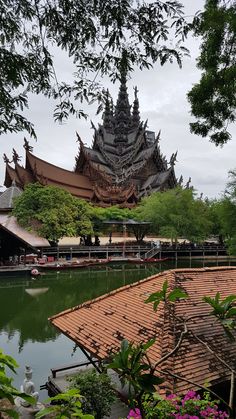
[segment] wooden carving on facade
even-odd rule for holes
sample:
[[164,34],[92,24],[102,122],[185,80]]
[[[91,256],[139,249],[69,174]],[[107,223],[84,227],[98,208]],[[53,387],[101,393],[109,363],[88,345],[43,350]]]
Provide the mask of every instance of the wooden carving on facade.
[[[122,75],[121,82],[117,101],[114,107],[109,92],[107,92],[102,124],[97,127],[92,123],[94,134],[92,147],[88,147],[81,139],[78,133],[76,133],[79,149],[76,158],[74,171],[68,171],[40,159],[32,154],[33,149],[25,138],[24,145],[26,153],[26,161],[25,168],[21,167],[21,172],[17,175],[24,188],[24,178],[29,180],[56,185],[66,189],[74,195],[93,202],[99,205],[117,205],[129,207],[135,206],[140,198],[155,191],[160,191],[175,187],[178,183],[173,169],[176,163],[177,153],[173,153],[168,164],[166,157],[161,154],[160,147],[160,130],[157,136],[152,132],[147,130],[147,120],[144,124],[140,119],[140,113],[137,87],[134,88],[134,100],[132,108],[129,103],[125,75]],[[11,176],[14,176],[14,168],[10,168],[5,179],[6,187]],[[13,149],[13,162],[18,164],[20,157]],[[4,161],[9,165],[9,159],[4,154]]]

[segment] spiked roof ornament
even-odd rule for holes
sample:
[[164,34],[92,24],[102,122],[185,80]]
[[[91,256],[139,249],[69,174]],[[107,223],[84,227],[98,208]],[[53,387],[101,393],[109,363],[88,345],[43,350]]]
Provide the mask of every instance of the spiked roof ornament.
[[19,155],[13,147],[12,160],[16,165],[21,159],[21,155],[20,157]]
[[133,105],[133,109],[132,118],[133,125],[134,127],[138,127],[140,123],[139,103],[139,102],[137,94],[138,92],[137,86],[136,88],[135,86],[134,91],[135,97]]
[[115,133],[115,142],[127,142],[127,137],[128,131],[132,124],[130,109],[130,105],[129,103],[126,82],[126,75],[122,73],[121,79],[121,83],[120,87],[117,101],[115,109],[114,123],[115,127],[114,131]]
[[113,116],[110,99],[109,91],[107,90],[106,94],[106,98],[104,114],[103,115],[103,124],[104,128],[108,131],[111,131],[113,127],[112,121],[113,117]]
[[4,152],[3,157],[4,163],[8,164],[11,163],[10,160]]
[[24,143],[23,147],[24,147],[26,151],[32,152],[33,151],[33,147],[30,145],[28,140],[24,137]]

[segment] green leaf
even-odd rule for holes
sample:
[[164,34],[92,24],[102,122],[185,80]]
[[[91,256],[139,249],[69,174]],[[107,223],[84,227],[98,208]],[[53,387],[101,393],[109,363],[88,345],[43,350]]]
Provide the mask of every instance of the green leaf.
[[10,418],[11,417],[15,419],[18,419],[19,417],[19,415],[15,410],[11,409],[0,409],[0,413],[2,412],[7,414]]
[[156,292],[150,295],[145,301],[145,303],[147,303],[159,301],[159,302],[163,300],[163,291],[160,291]]
[[25,400],[29,403],[33,405],[34,403],[35,405],[36,400],[35,398],[31,396],[24,393],[22,393],[17,391],[12,394],[16,394],[19,398],[20,397]]
[[165,297],[167,292],[168,286],[168,282],[166,279],[163,284],[162,290],[163,294],[164,298]]
[[52,407],[48,407],[38,412],[35,416],[36,419],[41,419],[39,418],[45,417],[45,416],[55,412],[56,411],[55,406],[50,406]]
[[150,339],[149,341],[144,344],[143,345],[143,350],[146,351],[148,349],[155,343],[156,339],[157,338],[152,338],[154,339]]
[[229,308],[229,309],[226,316],[228,319],[228,317],[232,317],[236,316],[236,308],[232,307],[233,308]]
[[159,305],[161,301],[156,301],[155,303],[154,301],[153,308],[154,312],[156,312]]
[[168,298],[169,301],[174,302],[177,300],[175,299],[184,299],[188,298],[188,294],[181,289],[179,288],[177,288],[175,289],[169,293]]
[[163,383],[164,381],[165,380],[161,378],[151,374],[144,374],[140,376],[139,380],[138,380],[141,387],[146,391],[151,393],[155,391],[155,386],[157,386]]

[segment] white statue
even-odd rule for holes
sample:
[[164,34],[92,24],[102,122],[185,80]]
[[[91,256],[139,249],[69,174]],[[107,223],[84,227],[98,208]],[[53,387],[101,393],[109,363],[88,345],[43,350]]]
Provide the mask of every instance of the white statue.
[[[25,369],[25,378],[20,388],[21,392],[25,393],[26,394],[35,398],[35,405],[37,404],[39,396],[39,393],[35,391],[35,386],[33,382],[34,381],[31,381],[33,372],[30,366],[26,366]],[[26,407],[31,405],[26,401],[27,400],[21,399],[21,405]]]

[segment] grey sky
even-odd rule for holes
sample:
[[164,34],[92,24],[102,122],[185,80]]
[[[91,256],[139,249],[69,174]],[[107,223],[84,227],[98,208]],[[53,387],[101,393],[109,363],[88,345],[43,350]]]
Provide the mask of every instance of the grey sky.
[[[178,177],[183,174],[185,184],[191,176],[193,186],[200,192],[209,197],[218,197],[223,190],[227,181],[227,172],[236,167],[235,157],[236,151],[236,128],[232,126],[231,131],[233,137],[231,141],[222,148],[217,148],[206,139],[190,134],[189,123],[191,121],[190,108],[186,98],[186,93],[190,90],[192,85],[199,80],[200,74],[196,67],[195,59],[198,54],[198,41],[194,39],[189,39],[187,45],[191,52],[191,58],[185,58],[182,70],[175,64],[167,64],[163,67],[157,65],[153,70],[139,71],[132,74],[132,79],[128,81],[129,96],[131,104],[134,98],[133,87],[138,85],[141,116],[143,120],[148,119],[148,128],[157,133],[161,128],[161,140],[160,145],[162,152],[166,155],[168,160],[172,153],[178,150],[176,173]],[[71,118],[63,126],[53,122],[53,103],[41,96],[33,96],[30,101],[30,109],[27,113],[28,118],[34,123],[38,138],[37,142],[29,140],[34,147],[34,154],[43,159],[72,171],[78,148],[75,131],[79,133],[83,141],[91,146],[93,133],[89,118],[96,124],[101,120],[101,115],[96,116],[96,105],[86,107],[86,111],[89,115],[88,121]],[[20,134],[2,135],[0,139],[0,157],[4,153],[11,157],[13,147],[18,151],[19,155],[24,157],[23,140],[25,133]],[[60,54],[56,57],[61,78],[65,80],[71,77],[71,65]],[[204,0],[183,0],[187,15],[191,15],[203,7]],[[119,84],[112,85],[108,80],[106,84],[116,102]],[[4,182],[5,166],[1,159],[0,172],[0,185]]]

